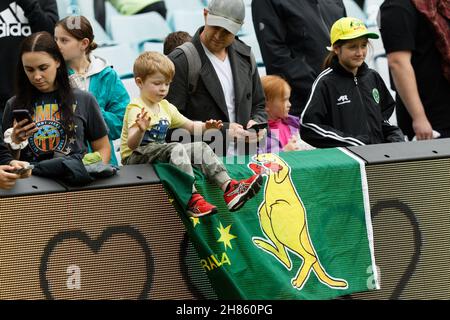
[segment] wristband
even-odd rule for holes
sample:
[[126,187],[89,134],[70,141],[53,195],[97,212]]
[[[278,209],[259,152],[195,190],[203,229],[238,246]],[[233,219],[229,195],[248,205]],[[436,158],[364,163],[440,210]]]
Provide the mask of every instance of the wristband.
[[18,144],[14,143],[12,140],[12,136],[13,128],[8,128],[4,133],[4,142],[9,144],[12,150],[20,150],[25,148],[28,144],[28,140],[26,140]]

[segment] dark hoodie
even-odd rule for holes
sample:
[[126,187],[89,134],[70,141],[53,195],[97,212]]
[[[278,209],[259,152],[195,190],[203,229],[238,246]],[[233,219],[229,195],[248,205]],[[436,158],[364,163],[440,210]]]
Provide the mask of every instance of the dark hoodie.
[[13,159],[7,146],[1,140],[0,145],[0,165],[6,165],[10,163]]
[[53,35],[55,24],[58,20],[57,5],[55,0],[28,0],[4,1],[2,0],[0,4],[0,60],[2,64],[0,75],[0,110],[3,114],[4,104],[8,99],[14,95],[13,91],[13,87],[15,71],[19,57],[19,48],[22,40],[33,33],[41,31],[47,31]]
[[347,15],[342,0],[252,0],[252,13],[253,23],[267,73],[281,75],[286,78],[292,88],[291,99],[292,106],[289,114],[299,116],[307,101],[313,82],[320,72],[322,63],[327,55],[326,47],[330,43],[329,32],[334,22]]

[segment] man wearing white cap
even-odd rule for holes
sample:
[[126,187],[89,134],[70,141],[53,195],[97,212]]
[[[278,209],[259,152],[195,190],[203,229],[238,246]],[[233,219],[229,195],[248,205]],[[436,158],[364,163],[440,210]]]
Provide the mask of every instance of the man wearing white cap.
[[204,11],[205,26],[199,28],[192,40],[193,46],[198,53],[201,63],[194,88],[189,82],[189,62],[184,51],[176,49],[168,57],[175,63],[176,72],[167,99],[178,108],[180,112],[190,119],[204,121],[211,119],[222,120],[224,124],[222,131],[223,144],[215,144],[213,148],[217,154],[234,153],[235,144],[226,142],[232,141],[236,138],[256,139],[256,133],[246,130],[256,123],[267,122],[264,95],[258,72],[252,60],[251,48],[235,37],[244,22],[245,14],[245,7],[242,0],[212,0]]

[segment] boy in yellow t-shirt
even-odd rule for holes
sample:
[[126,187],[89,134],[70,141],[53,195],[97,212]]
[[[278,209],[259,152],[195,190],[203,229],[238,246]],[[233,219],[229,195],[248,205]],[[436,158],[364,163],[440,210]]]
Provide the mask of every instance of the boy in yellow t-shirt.
[[[192,165],[199,166],[207,178],[218,185],[224,192],[224,199],[230,211],[235,211],[242,207],[246,201],[253,197],[260,189],[262,182],[262,176],[256,174],[245,180],[237,181],[230,178],[226,169],[209,146],[203,142],[198,142],[182,144],[176,142],[170,143],[165,143],[165,139],[168,129],[182,128],[192,133],[212,129],[219,129],[223,126],[221,121],[210,120],[205,123],[191,120],[183,116],[177,109],[165,99],[175,72],[175,68],[171,60],[162,54],[155,52],[144,52],[136,59],[133,70],[136,83],[140,90],[140,97],[133,100],[127,107],[121,137],[121,147],[122,165],[159,162],[167,162],[194,177]],[[207,202],[197,191],[193,184],[193,193],[188,205],[187,212],[190,216],[199,217],[216,213],[218,209]]]

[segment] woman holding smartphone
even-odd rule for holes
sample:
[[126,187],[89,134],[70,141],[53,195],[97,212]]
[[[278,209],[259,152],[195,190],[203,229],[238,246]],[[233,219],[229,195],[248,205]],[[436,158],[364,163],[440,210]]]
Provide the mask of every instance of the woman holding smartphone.
[[[110,159],[110,148],[107,133],[107,129],[98,105],[94,97],[90,94],[77,89],[72,89],[69,82],[67,67],[56,43],[51,35],[46,32],[39,32],[31,35],[23,41],[20,51],[20,58],[16,74],[16,95],[9,100],[6,105],[3,119],[4,139],[12,151],[14,158],[31,162],[37,162],[60,155],[70,156],[76,154],[83,155],[88,151],[87,142],[92,146],[93,151],[98,151],[104,163],[108,163]],[[17,122],[14,118],[13,110],[26,109],[31,115],[32,123],[26,118]]]

